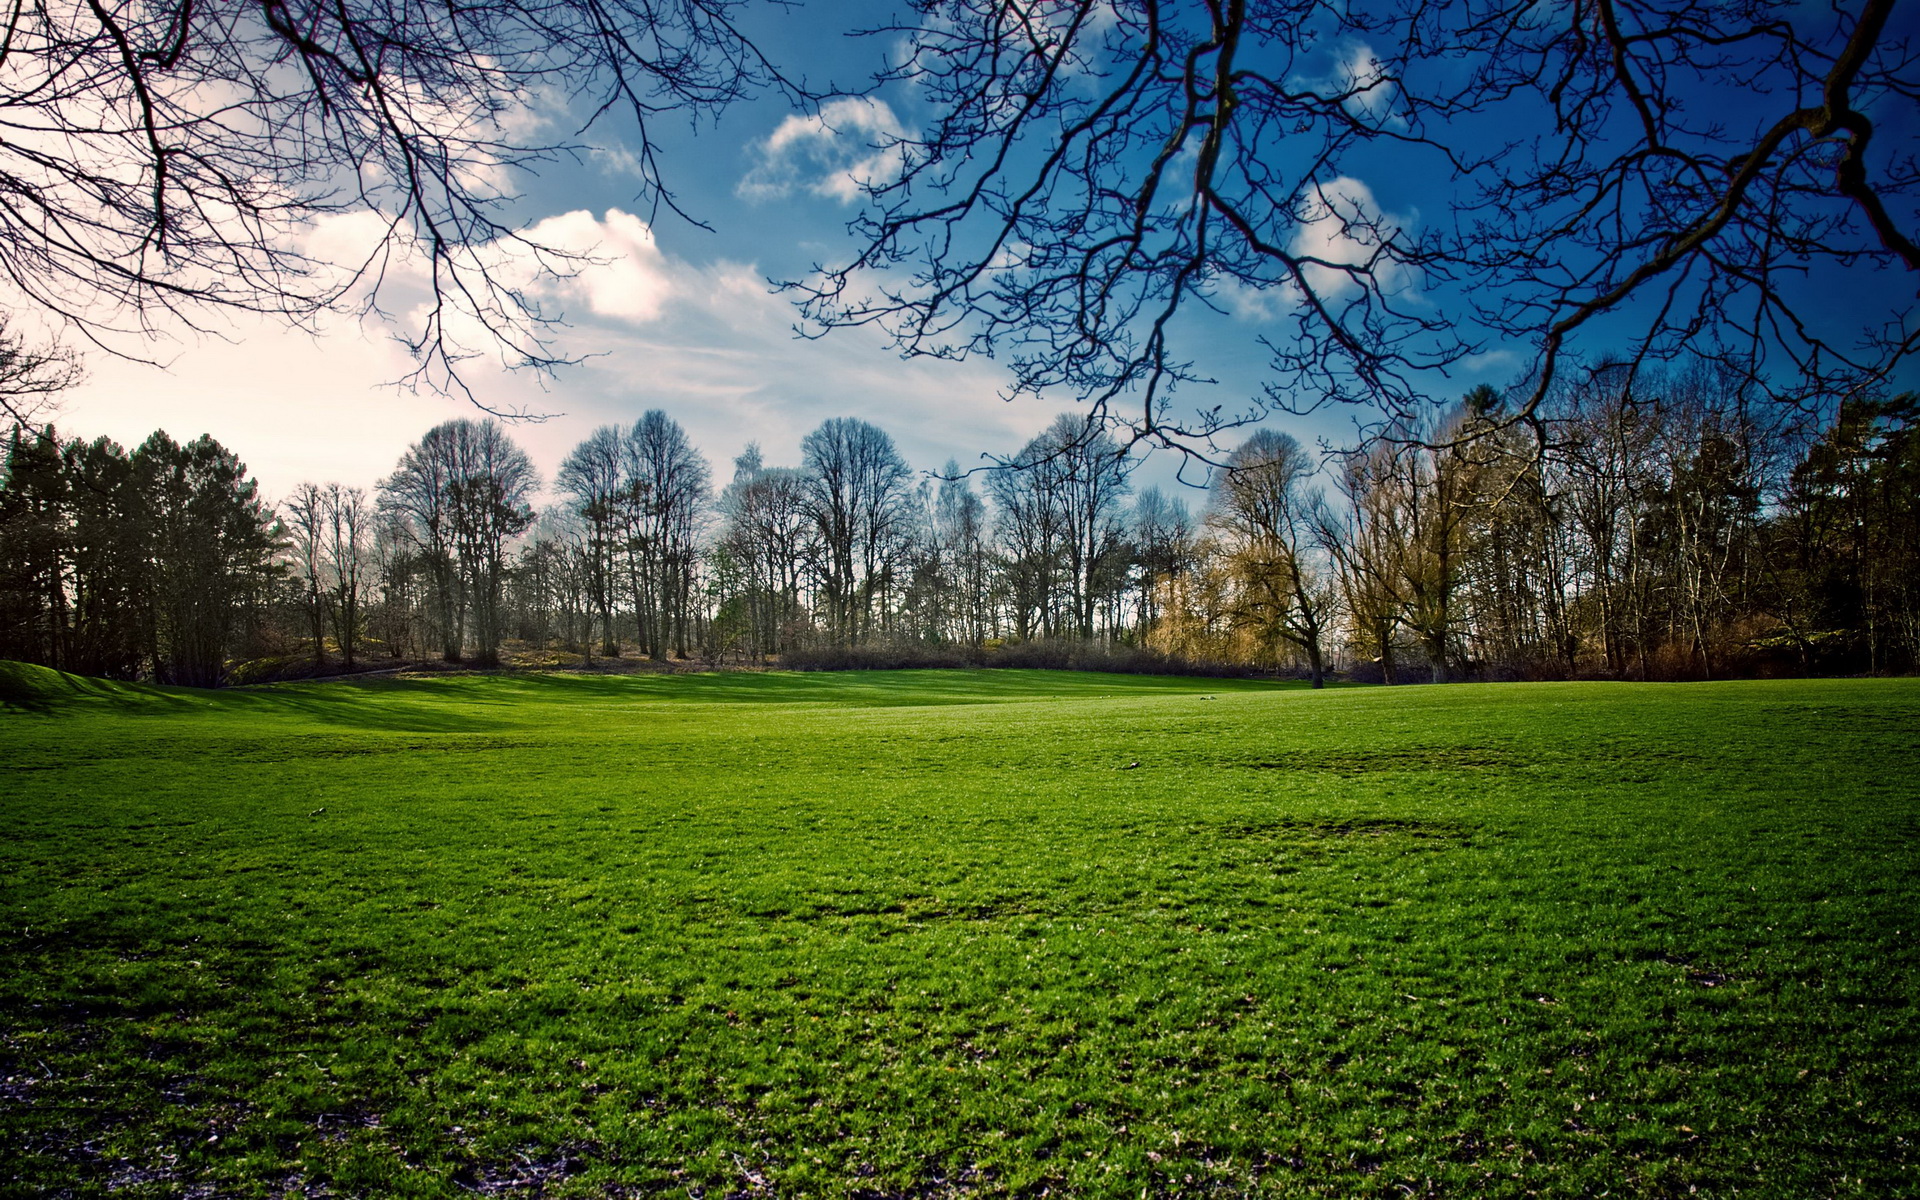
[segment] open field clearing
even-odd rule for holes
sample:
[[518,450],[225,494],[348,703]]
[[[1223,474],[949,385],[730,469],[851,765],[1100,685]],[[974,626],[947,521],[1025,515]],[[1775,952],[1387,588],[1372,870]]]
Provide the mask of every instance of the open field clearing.
[[0,1192],[41,1195],[739,1195],[1916,1196],[1920,1184],[1920,680],[1855,680],[1674,685],[1560,684],[1328,690],[1210,680],[1003,672],[651,677],[450,677],[205,693],[87,682],[6,666],[0,799]]

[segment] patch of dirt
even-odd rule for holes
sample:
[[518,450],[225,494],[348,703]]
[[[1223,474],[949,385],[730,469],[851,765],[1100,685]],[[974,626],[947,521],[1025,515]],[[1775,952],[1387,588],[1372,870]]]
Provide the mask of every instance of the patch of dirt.
[[579,1151],[561,1151],[545,1155],[519,1155],[509,1163],[472,1163],[462,1166],[453,1173],[453,1182],[467,1193],[490,1196],[542,1196],[547,1189],[585,1171],[590,1164],[587,1158]]
[[1688,982],[1704,988],[1717,988],[1739,981],[1740,977],[1715,965],[1699,963],[1697,955],[1684,952],[1663,952],[1652,956],[1652,960],[1682,969]]

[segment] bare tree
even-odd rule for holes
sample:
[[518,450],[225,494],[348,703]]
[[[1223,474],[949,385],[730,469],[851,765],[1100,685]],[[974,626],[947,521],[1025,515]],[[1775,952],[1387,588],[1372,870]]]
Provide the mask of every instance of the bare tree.
[[819,559],[813,522],[810,518],[806,477],[797,468],[765,467],[757,444],[751,444],[735,461],[735,475],[718,502],[725,523],[720,539],[720,551],[737,565],[753,652],[760,655],[786,650],[789,630],[803,619],[803,581]]
[[500,606],[509,543],[533,522],[528,500],[540,483],[531,462],[497,422],[459,419],[436,426],[404,454],[394,473],[379,485],[384,507],[401,517],[430,574],[444,659],[459,662],[471,633],[478,665],[495,665],[502,631]]
[[388,533],[409,544],[411,551],[401,569],[417,564],[426,578],[426,606],[434,616],[433,627],[444,661],[459,662],[464,651],[466,606],[457,565],[452,489],[456,478],[455,422],[434,427],[403,455],[394,472],[378,484],[379,502],[388,519]]
[[868,636],[875,624],[875,602],[894,563],[905,516],[911,473],[889,436],[877,427],[853,418],[832,418],[804,438],[802,452],[808,511],[821,545],[820,579],[830,635],[849,646]]
[[1227,539],[1244,606],[1255,623],[1273,638],[1296,647],[1306,656],[1313,688],[1322,687],[1328,669],[1328,639],[1337,609],[1337,590],[1315,533],[1326,526],[1322,496],[1308,484],[1316,466],[1296,441],[1285,433],[1266,429],[1256,431],[1233,452],[1215,486],[1209,519],[1214,529]]
[[325,665],[325,636],[327,599],[323,584],[325,573],[325,535],[329,520],[326,490],[310,481],[297,485],[283,506],[283,521],[292,568],[301,590],[315,668],[320,670]]
[[1385,436],[1344,456],[1339,484],[1348,501],[1348,528],[1339,531],[1331,521],[1323,522],[1323,543],[1341,559],[1342,588],[1356,625],[1356,641],[1379,655],[1384,677],[1393,680],[1394,630],[1406,629],[1427,659],[1432,682],[1445,682],[1458,659],[1461,631],[1467,625],[1462,599],[1470,536],[1483,498],[1477,490],[1487,464],[1500,458],[1500,449],[1485,440],[1499,425],[1481,412],[1484,397],[1476,393],[1446,412],[1431,414],[1414,425],[1392,424]]
[[622,476],[621,434],[617,426],[600,426],[572,451],[561,467],[557,479],[558,486],[573,497],[574,509],[584,524],[585,580],[592,606],[600,621],[602,653],[615,658],[621,652],[614,624],[615,574],[619,537]]
[[942,556],[949,597],[946,606],[952,624],[947,635],[976,649],[983,644],[990,628],[991,558],[988,509],[954,460],[949,460],[942,471],[942,479],[934,505],[932,528]]
[[1341,456],[1335,482],[1346,503],[1338,514],[1328,513],[1319,536],[1322,547],[1332,555],[1336,564],[1343,608],[1348,618],[1348,643],[1361,657],[1370,657],[1380,668],[1382,682],[1391,686],[1399,680],[1395,653],[1399,619],[1399,564],[1407,544],[1399,507],[1395,502],[1394,449],[1382,443]]
[[1127,481],[1132,467],[1124,449],[1096,422],[1076,413],[1063,413],[991,474],[989,481],[1007,559],[1009,593],[1015,612],[1015,630],[1020,637],[1067,635],[1092,638],[1103,587],[1111,592],[1125,586],[1124,571],[1113,570],[1125,552],[1124,523],[1119,505],[1131,489]]
[[711,468],[678,423],[659,410],[650,410],[628,431],[621,443],[621,511],[630,594],[642,651],[655,659],[666,658],[669,648],[682,657],[689,653],[694,582],[700,551],[699,536],[711,496]]
[[1124,553],[1124,528],[1120,505],[1131,489],[1128,480],[1133,464],[1122,447],[1097,424],[1079,414],[1061,414],[1043,435],[1052,456],[1051,468],[1059,481],[1065,570],[1073,634],[1092,639],[1105,569]]
[[1460,422],[1451,419],[1416,433],[1421,442],[1435,438],[1446,445],[1412,444],[1398,446],[1385,460],[1393,468],[1384,481],[1404,539],[1397,548],[1393,588],[1400,607],[1400,623],[1414,635],[1427,659],[1432,683],[1447,682],[1455,659],[1462,618],[1460,602],[1467,539],[1475,501],[1473,461],[1458,437]]
[[364,490],[333,483],[322,485],[306,482],[298,484],[283,506],[282,522],[293,570],[303,594],[303,604],[316,669],[326,663],[326,630],[330,624],[346,668],[353,668],[363,622],[374,521]]
[[583,658],[590,665],[596,610],[591,583],[590,535],[578,512],[570,507],[555,507],[539,515],[520,550],[508,592],[519,636],[535,646],[546,647],[557,634],[564,649],[585,651]]
[[1160,616],[1157,598],[1162,583],[1180,574],[1191,566],[1194,552],[1194,532],[1192,519],[1183,501],[1169,497],[1155,485],[1139,492],[1132,507],[1128,521],[1136,577],[1133,583],[1137,602],[1136,629],[1143,633],[1150,630]]
[[939,526],[935,480],[924,476],[911,490],[903,506],[900,552],[888,598],[889,609],[879,627],[933,645],[948,643],[954,622],[953,564]]
[[[1560,454],[1536,455],[1530,439],[1510,427],[1484,435],[1484,444],[1505,452],[1486,456],[1475,481],[1476,499],[1467,540],[1465,572],[1471,607],[1473,657],[1507,672],[1569,675],[1577,669],[1578,648],[1572,629],[1571,600],[1576,553],[1572,526],[1566,515],[1569,476]],[[1497,423],[1503,413],[1496,404],[1482,416]]]
[[355,667],[356,653],[364,619],[373,519],[364,489],[331,483],[325,488],[326,518],[323,540],[329,583],[328,601],[337,642],[347,669]]
[[422,656],[427,652],[423,616],[430,605],[430,579],[408,516],[388,503],[384,491],[373,513],[373,529],[370,557],[377,597],[369,609],[368,633],[383,643],[391,659]]
[[1696,371],[1669,382],[1663,436],[1657,447],[1664,461],[1667,484],[1661,515],[1668,535],[1676,600],[1674,615],[1683,639],[1705,679],[1715,677],[1716,649],[1744,591],[1739,576],[1750,567],[1762,489],[1757,434],[1739,401],[1738,390],[1712,373]]
[[538,475],[526,453],[511,441],[497,421],[457,421],[448,442],[455,458],[450,500],[458,559],[474,619],[475,661],[480,666],[496,666],[503,631],[502,600],[510,542],[529,527],[535,517],[529,501],[540,485]]
[[1063,572],[1065,525],[1062,472],[1055,470],[1052,444],[1043,433],[988,477],[987,487],[993,501],[995,531],[999,542],[1001,585],[1014,636],[1023,640],[1062,634],[1065,614]]
[[1653,461],[1660,416],[1654,407],[1635,403],[1617,381],[1601,375],[1570,392],[1557,423],[1557,459],[1566,476],[1565,516],[1575,529],[1580,546],[1578,573],[1592,605],[1605,670],[1617,676],[1627,674],[1630,660],[1644,679],[1648,673],[1650,591],[1644,520],[1651,495],[1658,486]]

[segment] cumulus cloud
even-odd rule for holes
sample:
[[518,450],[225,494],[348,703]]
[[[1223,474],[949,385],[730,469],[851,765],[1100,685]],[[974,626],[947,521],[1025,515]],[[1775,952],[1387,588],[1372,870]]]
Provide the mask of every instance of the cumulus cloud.
[[575,304],[583,304],[595,315],[641,324],[658,318],[673,290],[670,268],[648,225],[637,216],[611,208],[599,219],[582,209],[544,219],[526,232],[527,241],[572,256],[572,268],[564,277],[536,276],[528,286]]
[[1361,284],[1344,266],[1370,268],[1375,290],[1405,296],[1411,293],[1411,282],[1404,267],[1381,253],[1382,247],[1413,226],[1413,217],[1384,213],[1366,182],[1342,175],[1328,181],[1310,184],[1301,197],[1300,222],[1289,249],[1295,256],[1314,260],[1303,269],[1308,285],[1323,299],[1338,299],[1359,292]]
[[598,318],[595,323],[635,325],[658,320],[674,295],[673,271],[645,220],[613,207],[599,217],[581,209],[546,217],[516,237],[487,243],[457,253],[441,266],[441,293],[433,293],[428,263],[402,238],[381,272],[381,309],[404,312],[404,332],[417,335],[436,322],[452,356],[517,359],[517,348],[531,347],[535,338],[545,340],[537,323],[520,310],[522,299],[531,312],[572,322]]
[[416,297],[429,283],[427,262],[417,254],[403,226],[396,228],[393,219],[371,210],[323,214],[299,230],[291,240],[292,248],[308,259],[332,286],[343,287],[357,282],[349,296],[349,301],[371,299],[376,289],[391,301],[396,296]]
[[1326,46],[1324,53],[1309,59],[1290,79],[1291,86],[1300,91],[1314,93],[1330,100],[1340,96],[1342,107],[1350,117],[1378,129],[1406,130],[1408,123],[1401,107],[1399,88],[1389,77],[1385,66],[1371,46],[1361,41],[1339,41]]
[[647,176],[645,165],[633,150],[623,145],[589,146],[587,153],[589,159],[603,175],[615,178],[645,180]]
[[1373,50],[1367,44],[1355,42],[1348,47],[1330,84],[1338,93],[1352,92],[1344,104],[1349,114],[1377,128],[1405,129],[1408,123],[1398,109],[1398,87],[1388,79],[1384,68]]
[[890,181],[901,168],[906,130],[886,101],[865,97],[838,99],[825,104],[817,114],[787,116],[768,138],[750,148],[755,163],[735,187],[737,196],[758,201],[780,199],[802,192],[850,203],[859,198],[865,188]]
[[[1300,194],[1294,214],[1296,223],[1287,251],[1297,258],[1308,260],[1303,267],[1305,283],[1324,302],[1335,303],[1356,298],[1370,281],[1371,290],[1403,300],[1419,298],[1409,269],[1381,249],[1413,227],[1414,216],[1385,213],[1368,184],[1354,177],[1342,176],[1309,185]],[[1295,313],[1304,299],[1299,285],[1290,278],[1244,278],[1221,273],[1210,282],[1208,296],[1213,304],[1236,320],[1256,324],[1277,320]]]

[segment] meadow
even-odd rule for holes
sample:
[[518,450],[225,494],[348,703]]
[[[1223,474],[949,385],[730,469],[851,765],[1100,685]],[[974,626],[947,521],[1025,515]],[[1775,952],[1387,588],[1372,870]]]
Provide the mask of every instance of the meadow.
[[1043,672],[438,677],[201,692],[104,683],[0,664],[0,1193],[60,1196],[1153,1196],[1920,1196],[1920,679],[1348,688]]

